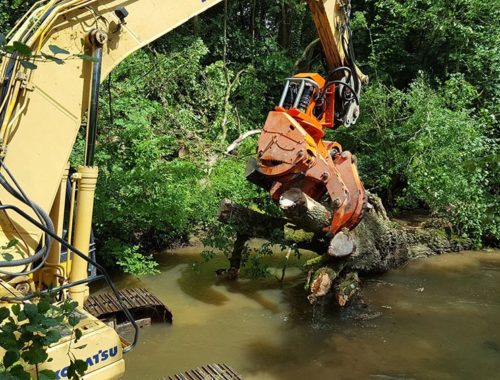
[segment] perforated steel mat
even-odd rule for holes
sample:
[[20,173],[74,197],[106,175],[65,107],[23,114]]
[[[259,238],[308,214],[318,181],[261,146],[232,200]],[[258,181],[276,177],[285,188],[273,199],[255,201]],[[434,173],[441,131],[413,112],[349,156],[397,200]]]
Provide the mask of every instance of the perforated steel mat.
[[237,373],[230,367],[224,364],[212,364],[188,371],[182,374],[166,377],[165,377],[160,380],[243,380],[243,377]]

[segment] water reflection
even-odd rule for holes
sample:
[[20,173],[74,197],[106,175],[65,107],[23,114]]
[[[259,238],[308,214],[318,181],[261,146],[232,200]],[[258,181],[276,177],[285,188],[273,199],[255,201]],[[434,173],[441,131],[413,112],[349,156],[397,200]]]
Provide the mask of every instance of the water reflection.
[[[120,280],[120,286],[146,286],[166,303],[174,313],[173,327],[157,326],[144,330],[138,348],[127,356],[127,379],[154,379],[204,364],[218,362],[228,363],[244,375],[245,379],[471,379],[500,379],[500,298],[500,251],[447,255],[415,262],[402,269],[366,281],[363,292],[364,302],[343,310],[322,304],[313,308],[308,305],[299,270],[290,271],[283,285],[274,279],[228,283],[216,277],[213,272],[224,265],[223,261],[214,261],[202,266],[192,265],[199,261],[199,250],[190,249],[166,253],[161,260],[162,274],[137,280],[127,277]],[[279,258],[270,262],[279,269],[282,264]],[[299,266],[301,262],[294,258],[292,265]]]

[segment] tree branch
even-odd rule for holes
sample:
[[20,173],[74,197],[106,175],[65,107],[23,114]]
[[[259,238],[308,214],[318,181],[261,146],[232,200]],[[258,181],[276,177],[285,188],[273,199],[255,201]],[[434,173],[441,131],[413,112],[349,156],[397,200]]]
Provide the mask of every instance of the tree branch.
[[225,154],[231,154],[234,150],[238,148],[244,140],[252,136],[260,133],[261,132],[260,128],[255,130],[251,130],[246,132],[242,134],[232,143],[228,146],[225,152]]

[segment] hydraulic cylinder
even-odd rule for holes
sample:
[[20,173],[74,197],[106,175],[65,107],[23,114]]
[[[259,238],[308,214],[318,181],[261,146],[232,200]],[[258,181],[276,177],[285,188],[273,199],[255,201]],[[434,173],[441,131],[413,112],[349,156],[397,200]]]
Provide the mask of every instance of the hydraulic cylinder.
[[[62,176],[60,185],[50,213],[50,217],[54,223],[55,232],[58,236],[62,236],[63,234],[65,206],[67,183],[69,168],[69,163],[66,167]],[[46,264],[46,268],[44,268],[42,281],[49,286],[55,286],[60,285],[56,280],[57,275],[61,276],[61,278],[65,275],[64,271],[60,265],[61,245],[58,241],[53,241],[49,255]]]
[[[91,234],[94,199],[96,186],[98,175],[98,168],[93,166],[80,166],[77,171],[81,176],[78,185],[78,192],[76,206],[73,246],[88,257]],[[83,280],[88,277],[88,265],[87,261],[73,253],[73,256],[69,281],[74,282]],[[82,284],[70,288],[69,292],[72,298],[82,307],[89,293],[88,285]]]

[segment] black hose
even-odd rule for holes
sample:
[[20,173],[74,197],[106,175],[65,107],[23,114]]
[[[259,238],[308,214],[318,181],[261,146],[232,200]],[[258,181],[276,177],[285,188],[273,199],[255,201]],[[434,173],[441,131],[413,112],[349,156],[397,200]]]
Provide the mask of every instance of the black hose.
[[339,84],[345,86],[351,90],[353,97],[357,104],[359,105],[359,100],[357,95],[352,86],[342,81],[338,80],[334,80],[328,82],[325,87],[327,87],[332,84]]
[[351,75],[352,75],[352,71],[350,67],[344,66],[340,66],[329,72],[329,76],[331,76],[335,73],[339,71],[346,71]]
[[[13,175],[6,166],[4,162],[0,160],[0,164],[9,176],[19,191],[18,191],[11,186],[2,174],[0,174],[0,185],[8,192],[17,199],[28,206],[34,211],[38,218],[50,232],[55,230],[51,219],[43,209],[29,199],[20,186]],[[44,263],[50,251],[50,248],[52,244],[52,238],[47,234],[45,234],[45,244],[41,249],[31,256],[23,259],[8,261],[4,261],[0,262],[0,267],[7,267],[26,266],[40,260]],[[18,275],[23,275],[31,273],[35,271],[34,270],[18,272],[20,273]],[[0,271],[1,274],[6,272]],[[12,273],[8,274],[16,275]]]

